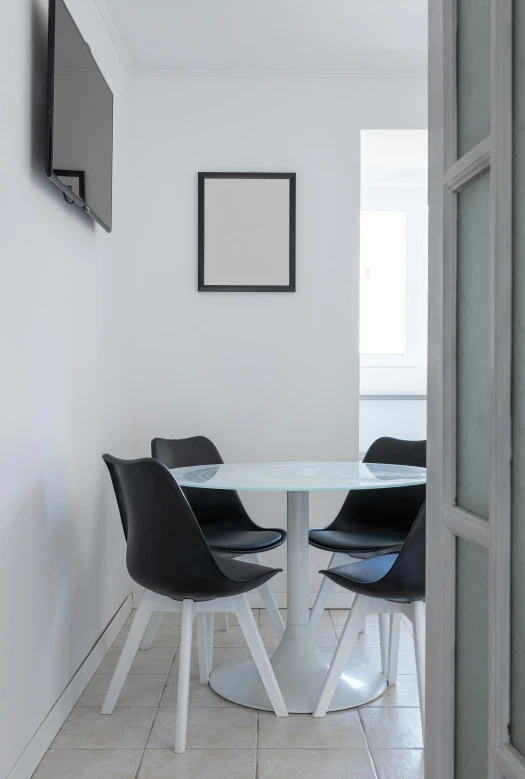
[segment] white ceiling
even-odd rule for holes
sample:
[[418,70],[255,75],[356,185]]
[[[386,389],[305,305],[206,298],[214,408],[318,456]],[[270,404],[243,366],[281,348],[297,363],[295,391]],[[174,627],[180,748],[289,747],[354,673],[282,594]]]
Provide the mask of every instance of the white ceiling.
[[97,0],[132,68],[138,70],[158,69],[199,71],[280,72],[286,71],[344,73],[395,73],[424,75],[426,69],[427,47],[427,1],[421,0]]

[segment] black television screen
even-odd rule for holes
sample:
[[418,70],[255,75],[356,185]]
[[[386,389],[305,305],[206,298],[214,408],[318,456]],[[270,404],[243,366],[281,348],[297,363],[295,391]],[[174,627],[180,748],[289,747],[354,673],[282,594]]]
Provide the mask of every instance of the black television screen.
[[94,59],[88,44],[84,41],[63,0],[50,0],[49,15],[48,70],[48,126],[46,174],[64,192],[67,199],[76,203],[110,233],[112,225],[113,99],[113,95]]

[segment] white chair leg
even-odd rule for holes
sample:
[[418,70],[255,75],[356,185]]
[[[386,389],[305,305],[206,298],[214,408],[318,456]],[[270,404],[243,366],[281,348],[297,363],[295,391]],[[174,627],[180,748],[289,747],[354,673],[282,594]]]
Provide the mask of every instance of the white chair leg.
[[175,753],[181,754],[185,751],[186,741],[188,710],[191,655],[192,638],[193,608],[193,601],[186,599],[183,602],[181,640],[179,650],[179,667],[177,701],[175,732]]
[[385,613],[378,614],[379,628],[380,644],[381,666],[382,672],[386,677],[388,674],[388,664],[389,642],[389,614]]
[[413,628],[413,634],[417,674],[420,708],[423,731],[424,733],[425,713],[425,689],[426,667],[425,636],[425,625],[426,619],[424,602],[420,601],[415,601],[411,605]]
[[207,612],[205,615],[206,623],[206,627],[208,650],[208,674],[211,674],[213,667],[213,659],[214,637],[214,612]]
[[[320,588],[318,592],[310,615],[309,624],[312,634],[317,629],[327,604],[330,595],[335,585],[331,580],[323,576],[323,580]],[[333,553],[329,563],[328,570],[351,561],[348,556],[336,552]]]
[[394,613],[390,615],[389,637],[388,650],[388,661],[386,677],[389,685],[396,685],[397,681],[400,636],[401,618],[401,613]]
[[[269,583],[267,582],[258,588],[264,606],[267,611],[269,619],[279,639],[282,639],[285,631],[285,626],[281,614],[279,610]],[[243,555],[244,560],[257,564],[261,564],[260,559],[258,554]]]
[[198,648],[199,668],[200,684],[207,685],[209,680],[209,659],[208,655],[209,639],[207,632],[206,614],[202,612],[197,615],[197,634]]
[[330,704],[353,647],[356,641],[362,621],[363,613],[366,613],[364,607],[364,601],[361,596],[356,595],[337,648],[335,653],[313,712],[313,717],[324,717]]
[[228,613],[224,612],[221,616],[222,616],[222,626],[220,629],[224,631],[228,631],[229,629]]
[[112,713],[130,669],[132,663],[149,622],[152,612],[152,603],[155,597],[154,595],[146,590],[143,595],[133,621],[127,638],[123,648],[101,709],[101,714],[108,715]]
[[151,647],[163,618],[163,612],[152,612],[149,622],[140,645],[140,650],[149,650]]
[[288,711],[268,656],[259,632],[252,612],[245,594],[236,597],[236,614],[240,625],[265,688],[275,712],[278,717],[288,717]]

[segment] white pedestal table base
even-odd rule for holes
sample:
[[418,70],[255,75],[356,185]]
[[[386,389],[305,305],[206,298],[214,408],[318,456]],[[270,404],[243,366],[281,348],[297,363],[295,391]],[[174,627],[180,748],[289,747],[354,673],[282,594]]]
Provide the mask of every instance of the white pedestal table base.
[[[279,685],[288,709],[290,713],[311,713],[318,698],[333,654],[319,651],[312,638],[308,625],[297,626],[289,625],[279,646],[271,658],[271,662]],[[235,703],[249,707],[264,710],[273,710],[254,663],[251,659],[229,661],[216,668],[211,674],[209,683],[217,694]],[[386,688],[386,679],[380,671],[357,657],[351,657],[346,667],[328,710],[335,711],[363,705],[380,696]]]
[[[309,494],[305,491],[289,491],[287,495],[287,523],[288,527],[287,564],[288,623],[283,637],[271,660],[276,677],[289,712],[294,713],[312,713],[333,656],[329,653],[321,653],[317,647],[309,625],[308,590],[308,564]],[[213,690],[223,697],[235,703],[264,710],[272,710],[271,706],[254,663],[250,660],[240,661],[236,660],[224,664],[214,670],[210,677],[210,684]],[[329,708],[330,711],[360,706],[374,699],[383,693],[386,687],[386,680],[381,672],[358,658],[351,658],[339,683]]]

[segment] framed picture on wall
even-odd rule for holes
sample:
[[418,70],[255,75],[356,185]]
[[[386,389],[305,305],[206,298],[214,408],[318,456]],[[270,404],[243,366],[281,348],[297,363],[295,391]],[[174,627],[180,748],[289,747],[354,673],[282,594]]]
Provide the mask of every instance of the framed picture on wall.
[[198,291],[246,291],[295,292],[296,173],[202,173],[198,173]]

